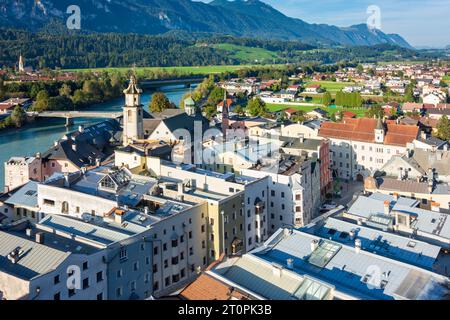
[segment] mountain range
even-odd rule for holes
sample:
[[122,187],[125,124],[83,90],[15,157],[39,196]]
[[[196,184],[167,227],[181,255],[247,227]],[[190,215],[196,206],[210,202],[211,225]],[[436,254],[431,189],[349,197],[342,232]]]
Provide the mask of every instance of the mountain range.
[[[258,0],[215,0],[209,3],[197,2],[189,0],[76,0],[81,12],[81,31],[151,34],[161,34],[177,30],[192,32],[222,34],[244,37],[287,40],[298,40],[309,44],[329,46],[354,46],[384,44],[392,44],[408,48],[412,48],[408,42],[399,35],[395,34],[386,34],[379,30],[370,30],[365,23],[344,28],[322,24],[311,24],[299,19],[289,17],[270,6]],[[33,31],[37,31],[55,22],[64,25],[68,17],[67,8],[75,2],[72,0],[0,0],[0,27],[24,28]]]

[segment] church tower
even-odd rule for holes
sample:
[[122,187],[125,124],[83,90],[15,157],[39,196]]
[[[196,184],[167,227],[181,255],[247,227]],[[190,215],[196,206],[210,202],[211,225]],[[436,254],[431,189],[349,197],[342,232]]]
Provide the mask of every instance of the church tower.
[[184,109],[186,114],[190,116],[195,116],[196,112],[196,106],[195,101],[191,98],[193,97],[188,97],[188,98],[184,100]]
[[377,124],[375,130],[375,142],[378,143],[384,143],[385,133],[385,129],[381,119],[380,118],[377,120]]
[[134,74],[130,78],[128,89],[124,90],[125,98],[125,105],[123,109],[123,145],[126,146],[132,143],[136,140],[140,140],[144,139],[143,120],[143,106],[141,103],[141,96],[142,90],[138,88],[136,78]]
[[25,71],[24,63],[24,60],[22,55],[19,56],[18,71],[22,73]]
[[227,100],[227,92],[225,89],[222,113],[222,131],[224,139],[226,138],[226,133],[229,128],[229,108]]

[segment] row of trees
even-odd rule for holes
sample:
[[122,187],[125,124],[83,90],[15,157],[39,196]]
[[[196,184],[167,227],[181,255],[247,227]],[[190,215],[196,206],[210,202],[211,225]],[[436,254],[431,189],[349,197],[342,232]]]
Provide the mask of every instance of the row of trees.
[[[67,82],[60,85],[56,94],[44,88],[40,90],[36,95],[34,104],[33,105],[33,110],[39,112],[50,110],[71,110],[81,108],[108,100],[113,98],[120,97],[126,80],[118,74],[112,74],[111,76],[107,74],[103,74],[101,77],[88,79],[77,82]],[[32,97],[33,93],[30,94]]]
[[336,93],[335,104],[339,106],[355,108],[361,108],[363,104],[363,100],[360,93],[358,92],[347,93],[340,91]]

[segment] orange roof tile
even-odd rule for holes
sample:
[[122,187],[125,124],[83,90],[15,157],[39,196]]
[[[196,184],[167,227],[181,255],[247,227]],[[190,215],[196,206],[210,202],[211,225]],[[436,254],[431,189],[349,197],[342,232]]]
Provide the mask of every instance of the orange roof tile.
[[[327,122],[322,123],[321,129],[319,131],[319,135],[323,137],[330,138],[359,141],[372,143],[375,142],[375,130],[377,123],[377,119],[365,118],[354,119],[350,118],[345,118],[343,122],[339,123]],[[397,145],[404,146],[418,137],[419,127],[411,125],[400,125],[391,123],[387,123],[387,129],[384,143],[390,145]]]

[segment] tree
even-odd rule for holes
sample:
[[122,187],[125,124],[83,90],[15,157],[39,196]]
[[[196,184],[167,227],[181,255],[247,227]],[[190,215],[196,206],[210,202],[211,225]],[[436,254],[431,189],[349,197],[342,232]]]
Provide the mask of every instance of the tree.
[[323,106],[324,104],[327,108],[330,104],[331,106],[332,99],[331,94],[329,92],[325,92],[323,96],[322,100]]
[[152,99],[149,106],[150,112],[155,113],[163,112],[163,111],[172,107],[171,103],[165,94],[161,92],[156,92],[158,93],[153,94]]
[[203,109],[205,116],[208,120],[210,120],[217,115],[217,107],[212,105],[208,105]]
[[360,64],[359,63],[357,67],[357,71],[360,75],[361,74],[364,72],[364,69],[362,65]]
[[70,96],[72,93],[72,88],[67,84],[63,84],[59,91],[59,94],[62,96],[70,97]]
[[248,112],[251,116],[264,116],[268,111],[265,102],[263,101],[258,97],[256,97],[248,102],[247,108],[246,108]]
[[383,108],[380,106],[373,106],[369,108],[369,109],[366,113],[367,117],[372,118],[382,119],[383,118],[385,114]]
[[54,97],[49,97],[48,102],[47,110],[58,111],[72,110],[73,108],[73,103],[71,99],[69,97],[65,96],[58,96]]
[[0,77],[0,100],[2,100],[5,94],[5,89],[4,82],[3,78]]
[[225,90],[222,88],[215,86],[208,96],[208,101],[207,99],[208,104],[216,105],[221,101],[223,100],[225,94]]
[[436,136],[440,139],[447,141],[450,141],[450,121],[446,115],[443,115],[441,119],[439,121],[437,125],[437,132]]
[[11,115],[11,120],[16,127],[19,128],[25,123],[26,119],[26,114],[22,107],[23,106],[17,105],[14,109]]
[[241,116],[245,115],[245,107],[244,109],[241,105],[237,105],[234,109],[234,113],[235,113]]
[[36,97],[36,100],[33,105],[33,109],[38,112],[40,112],[45,110],[48,108],[49,96],[47,91],[45,90],[40,90]]
[[307,119],[303,110],[299,110],[291,116],[291,120],[294,122],[305,122]]

